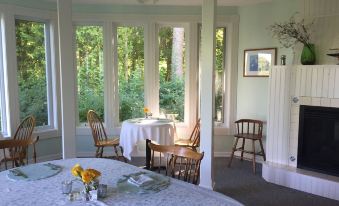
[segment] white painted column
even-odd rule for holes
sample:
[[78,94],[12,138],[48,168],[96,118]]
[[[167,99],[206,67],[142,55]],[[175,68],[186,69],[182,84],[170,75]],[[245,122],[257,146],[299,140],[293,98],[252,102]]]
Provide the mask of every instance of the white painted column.
[[76,95],[75,90],[75,71],[73,57],[74,59],[73,48],[73,37],[72,14],[72,0],[57,0],[58,11],[57,9],[58,17],[59,44],[60,72],[61,101],[62,131],[62,139],[63,159],[76,157],[75,120],[76,111],[75,104],[75,99]]
[[214,125],[213,116],[213,110],[214,100],[213,96],[214,88],[214,77],[213,77],[215,61],[215,29],[216,7],[216,0],[203,0],[202,11],[202,32],[201,65],[201,130],[201,134],[200,151],[204,152],[205,154],[201,164],[200,175],[200,186],[205,188],[212,189],[214,184],[213,161],[213,129]]
[[17,73],[16,49],[15,19],[14,15],[7,11],[3,13],[1,25],[3,27],[1,28],[2,34],[3,57],[4,77],[4,85],[7,89],[5,93],[7,117],[7,124],[5,129],[8,133],[8,135],[13,136],[16,130],[16,129],[20,122],[20,115],[18,90],[19,90],[18,86]]

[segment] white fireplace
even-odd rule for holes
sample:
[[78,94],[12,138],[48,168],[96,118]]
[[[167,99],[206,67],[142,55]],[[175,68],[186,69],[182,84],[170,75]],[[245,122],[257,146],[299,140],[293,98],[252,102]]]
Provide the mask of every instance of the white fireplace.
[[266,153],[267,160],[263,165],[262,176],[266,181],[295,189],[333,199],[339,200],[339,177],[324,174],[301,169],[297,169],[299,118],[299,113],[300,105],[304,105],[328,107],[335,107],[339,108],[339,66],[327,65],[315,65],[313,66],[276,66],[272,68],[269,82],[269,96],[267,128]]

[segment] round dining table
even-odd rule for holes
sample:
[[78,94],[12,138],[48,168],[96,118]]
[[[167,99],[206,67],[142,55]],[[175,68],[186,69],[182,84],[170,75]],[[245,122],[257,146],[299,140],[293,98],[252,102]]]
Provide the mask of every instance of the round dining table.
[[131,160],[131,155],[133,151],[136,147],[137,143],[142,140],[146,140],[146,168],[150,169],[149,168],[150,156],[150,151],[147,145],[149,141],[154,141],[159,144],[164,145],[174,145],[174,139],[175,129],[173,121],[169,119],[153,118],[138,118],[134,119],[125,120],[122,124],[120,135],[120,145],[124,150],[123,156],[130,160]]
[[[61,167],[61,171],[55,175],[44,179],[34,180],[30,181],[26,180],[12,180],[8,178],[9,170],[0,172],[0,205],[16,206],[27,205],[33,206],[74,205],[114,205],[131,206],[136,205],[140,206],[145,205],[149,206],[168,205],[183,206],[199,205],[203,206],[210,205],[216,206],[223,205],[236,206],[242,204],[231,198],[216,192],[202,188],[198,186],[181,181],[176,179],[170,178],[170,183],[168,187],[158,192],[149,194],[141,194],[119,191],[117,184],[122,177],[138,172],[145,172],[155,174],[154,172],[148,171],[129,164],[114,160],[97,158],[77,158],[73,159],[58,160],[47,162],[49,164]],[[76,200],[70,201],[67,195],[61,193],[61,182],[73,179],[71,169],[75,164],[79,164],[84,168],[92,168],[101,171],[100,184],[107,184],[110,191],[105,198],[93,201]],[[73,184],[73,189],[82,186],[79,181],[79,185]],[[37,167],[41,164],[46,164],[46,162],[32,165]]]

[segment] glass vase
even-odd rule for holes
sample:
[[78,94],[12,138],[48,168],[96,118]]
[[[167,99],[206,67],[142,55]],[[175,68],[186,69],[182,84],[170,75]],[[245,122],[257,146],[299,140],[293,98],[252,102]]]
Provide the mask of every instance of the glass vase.
[[315,50],[314,44],[305,44],[302,51],[301,56],[301,64],[304,65],[314,65],[316,61]]

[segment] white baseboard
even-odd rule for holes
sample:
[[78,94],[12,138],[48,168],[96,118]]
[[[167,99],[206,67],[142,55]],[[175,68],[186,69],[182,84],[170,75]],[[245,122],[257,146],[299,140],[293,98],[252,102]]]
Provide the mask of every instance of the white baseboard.
[[214,157],[230,157],[231,153],[232,152],[214,152]]
[[[37,162],[42,162],[55,160],[62,159],[62,154],[58,153],[59,154],[54,154],[42,156],[38,156],[37,158]],[[28,160],[29,164],[34,162],[32,158],[31,158],[29,159]]]
[[[51,161],[52,160],[60,159],[62,158],[62,154],[58,153],[59,154],[54,154],[42,156],[38,156],[37,158],[37,162]],[[95,157],[95,152],[81,151],[79,152],[77,152],[77,157]],[[231,152],[214,152],[214,157],[229,157],[231,156]],[[138,151],[134,153],[131,155],[134,157],[145,157],[145,152],[143,151]],[[252,156],[253,155],[244,153],[244,159],[247,160],[252,160]],[[261,163],[263,162],[263,158],[261,156],[257,156],[256,161],[256,162]],[[104,156],[114,156],[114,154],[113,153],[105,152],[104,151]],[[235,158],[240,158],[240,152],[235,152]],[[32,161],[33,163],[33,159],[29,159],[30,164]]]

